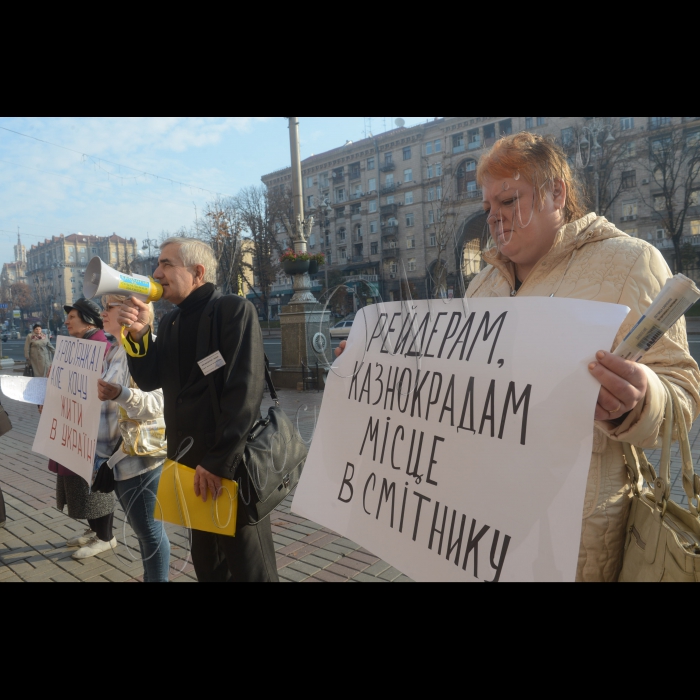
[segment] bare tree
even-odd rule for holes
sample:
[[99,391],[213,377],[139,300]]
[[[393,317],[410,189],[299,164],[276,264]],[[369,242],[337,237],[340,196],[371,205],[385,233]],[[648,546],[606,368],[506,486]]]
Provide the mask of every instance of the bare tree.
[[48,326],[53,317],[53,302],[55,293],[55,289],[53,280],[48,278],[45,273],[37,273],[33,281],[33,297],[32,310],[38,310],[42,321],[46,321],[46,325]]
[[224,294],[240,294],[242,282],[250,277],[251,269],[250,265],[245,262],[242,250],[244,225],[235,198],[218,198],[206,206],[204,216],[197,221],[197,236],[212,246],[218,261],[218,284]]
[[[680,123],[674,123],[670,121],[652,123],[655,128],[649,138],[649,150],[639,160],[640,166],[650,174],[651,190],[649,197],[640,191],[640,195],[645,204],[651,208],[653,215],[671,238],[675,252],[674,261],[674,272],[681,273],[690,267],[697,256],[684,248],[684,238],[688,216],[691,209],[700,206],[700,125],[687,123],[683,117]],[[650,118],[660,120],[668,118]]]
[[613,206],[626,191],[637,186],[630,170],[635,168],[634,136],[626,134],[622,131],[616,118],[603,118],[602,122],[594,122],[589,125],[583,121],[576,124],[563,135],[563,147],[574,167],[581,189],[587,211],[595,211],[598,215],[607,217],[611,212]]
[[233,199],[242,226],[251,242],[253,259],[252,269],[253,279],[245,278],[253,292],[260,301],[264,318],[268,319],[269,303],[272,287],[277,280],[281,268],[279,258],[283,250],[277,237],[278,228],[285,217],[289,218],[289,207],[291,199],[268,191],[264,186],[255,186],[242,189]]

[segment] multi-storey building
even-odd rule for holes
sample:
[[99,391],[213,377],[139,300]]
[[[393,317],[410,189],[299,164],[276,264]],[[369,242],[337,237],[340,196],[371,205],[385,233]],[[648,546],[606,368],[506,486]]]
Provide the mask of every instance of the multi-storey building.
[[114,234],[108,237],[88,236],[77,234],[55,236],[31,247],[27,256],[27,281],[32,288],[38,307],[39,317],[53,316],[53,310],[60,310],[64,305],[72,303],[82,296],[83,282],[86,266],[93,257],[98,256],[106,263],[120,270],[127,270],[138,254],[136,239],[124,239]]
[[[606,216],[628,234],[649,240],[671,259],[674,245],[660,224],[655,202],[656,184],[648,171],[648,151],[661,129],[677,127],[688,130],[688,139],[700,132],[700,124],[695,117],[447,117],[409,128],[401,128],[306,159],[302,164],[304,202],[307,214],[315,214],[316,223],[309,241],[310,253],[325,252],[333,279],[341,277],[367,298],[379,292],[385,300],[397,299],[408,291],[415,299],[442,293],[458,295],[481,266],[481,252],[491,244],[475,174],[479,158],[500,136],[526,130],[556,136],[571,155],[570,163],[599,187],[595,197],[589,188],[590,201],[604,203]],[[291,168],[263,176],[262,181],[273,195],[291,189]],[[698,206],[688,210],[686,244],[700,245],[700,189],[695,196]],[[613,139],[619,144],[612,166],[610,157],[601,157]],[[607,166],[614,170],[609,176],[598,172]],[[279,235],[283,246],[288,235],[282,228]]]

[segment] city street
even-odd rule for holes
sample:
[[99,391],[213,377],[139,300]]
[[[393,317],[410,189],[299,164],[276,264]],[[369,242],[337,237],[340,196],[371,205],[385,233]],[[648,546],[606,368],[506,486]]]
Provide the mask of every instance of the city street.
[[[282,358],[281,337],[264,338],[265,351],[271,363],[276,366],[281,366],[282,362]],[[24,358],[24,341],[10,341],[6,343],[2,343],[2,355],[7,356],[17,361],[22,361]],[[332,346],[333,350],[339,346],[340,340],[332,339]],[[698,352],[700,355],[700,342],[698,345]]]
[[1,354],[17,361],[24,361],[24,341],[10,341],[2,344],[2,349]]

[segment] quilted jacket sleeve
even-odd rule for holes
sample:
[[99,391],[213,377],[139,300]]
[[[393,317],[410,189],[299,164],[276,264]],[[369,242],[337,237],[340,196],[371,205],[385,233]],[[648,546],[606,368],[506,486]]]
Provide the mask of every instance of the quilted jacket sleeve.
[[[698,366],[689,353],[685,318],[682,318],[651,350],[643,359],[641,365],[648,378],[648,389],[646,397],[627,417],[621,425],[603,422],[597,424],[611,439],[648,449],[657,447],[663,430],[665,407],[665,389],[658,377],[663,376],[673,385],[689,429],[700,412],[700,373]],[[623,288],[619,303],[630,307],[631,311],[621,328],[615,341],[615,348],[623,340],[654,300],[666,282],[672,275],[662,256],[656,248],[647,246],[634,265]]]

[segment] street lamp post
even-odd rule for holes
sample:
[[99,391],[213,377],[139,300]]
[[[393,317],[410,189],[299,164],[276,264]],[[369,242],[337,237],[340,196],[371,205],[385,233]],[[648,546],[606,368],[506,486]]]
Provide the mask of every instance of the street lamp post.
[[[287,306],[283,307],[280,315],[282,336],[282,368],[276,374],[276,385],[292,389],[307,379],[303,373],[311,370],[312,365],[324,366],[330,363],[332,356],[330,333],[330,312],[318,303],[312,292],[312,285],[309,272],[293,275],[294,295]],[[307,242],[314,223],[313,217],[305,218],[303,202],[302,171],[299,138],[299,126],[298,117],[288,117],[292,168],[292,194],[294,222],[284,221],[291,237],[295,254],[300,255],[307,253]],[[302,365],[306,368],[301,374]]]
[[[325,241],[327,229],[326,228],[326,221],[329,215],[332,210],[327,200],[323,200],[320,204],[317,211],[319,212],[319,224],[321,240],[321,247],[325,249],[324,241]],[[325,281],[326,295],[329,290],[329,284],[328,267],[329,267],[327,253],[326,255],[326,261],[324,266],[325,272]]]
[[[290,143],[292,166],[292,196],[294,216],[294,222],[287,224],[293,243],[295,254],[307,254],[307,243],[314,221],[313,217],[304,218],[301,159],[300,153],[298,117],[289,117]],[[318,302],[311,291],[312,286],[308,272],[294,276],[293,286],[295,293],[289,304],[312,303]]]

